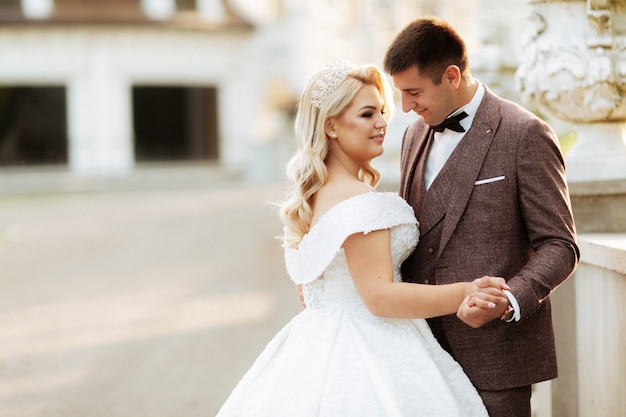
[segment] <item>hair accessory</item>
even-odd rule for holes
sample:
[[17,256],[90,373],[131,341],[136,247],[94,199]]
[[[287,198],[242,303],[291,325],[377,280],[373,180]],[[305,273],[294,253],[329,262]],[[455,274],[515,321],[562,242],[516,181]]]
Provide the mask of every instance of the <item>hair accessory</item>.
[[312,103],[315,107],[320,108],[325,99],[334,92],[340,83],[345,79],[347,75],[354,67],[354,65],[347,61],[337,58],[327,65],[328,69],[321,80],[317,80],[316,87],[312,94]]

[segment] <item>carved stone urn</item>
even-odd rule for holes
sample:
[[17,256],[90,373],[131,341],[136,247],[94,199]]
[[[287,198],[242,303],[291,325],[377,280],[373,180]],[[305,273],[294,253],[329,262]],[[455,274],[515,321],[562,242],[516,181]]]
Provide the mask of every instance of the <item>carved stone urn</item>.
[[566,155],[567,175],[569,182],[588,182],[626,179],[626,58],[626,0],[528,0],[532,10],[523,40],[523,51],[520,65],[516,73],[516,82],[524,101],[550,116],[573,124],[577,131],[577,141]]

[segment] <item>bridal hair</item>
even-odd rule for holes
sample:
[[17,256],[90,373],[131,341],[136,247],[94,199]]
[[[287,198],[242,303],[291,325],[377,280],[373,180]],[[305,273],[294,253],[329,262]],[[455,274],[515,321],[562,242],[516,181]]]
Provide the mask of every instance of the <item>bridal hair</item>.
[[[312,198],[325,182],[327,177],[327,170],[324,162],[328,152],[328,139],[325,132],[325,125],[328,119],[341,116],[363,85],[372,85],[379,91],[386,111],[384,118],[389,122],[393,112],[393,101],[390,87],[382,70],[373,65],[353,66],[343,61],[345,68],[349,68],[344,72],[338,71],[336,60],[335,64],[317,71],[307,83],[300,98],[295,123],[295,137],[297,144],[297,151],[287,165],[287,176],[294,186],[280,206],[280,216],[287,229],[284,241],[286,247],[297,248],[304,235],[309,231],[313,215],[311,204]],[[359,179],[374,187],[380,179],[380,173],[367,162],[360,170]],[[318,98],[319,86],[329,81],[329,74],[333,76],[342,73],[341,79],[333,78],[333,89],[324,94],[323,101]]]
[[338,86],[346,77],[349,72],[354,69],[354,65],[345,60],[335,59],[327,68],[324,72],[322,77],[315,82],[315,87],[312,91],[312,103],[315,107],[320,108],[326,98],[334,92]]

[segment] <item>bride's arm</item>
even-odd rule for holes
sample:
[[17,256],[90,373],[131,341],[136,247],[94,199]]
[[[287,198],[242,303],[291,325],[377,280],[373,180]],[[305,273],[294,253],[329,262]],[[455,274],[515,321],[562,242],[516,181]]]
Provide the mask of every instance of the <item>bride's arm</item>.
[[[479,297],[472,297],[473,302],[479,307],[494,308],[496,304],[505,302],[506,298],[499,287],[480,288],[476,283],[466,282],[442,285],[431,285],[408,283],[394,283],[390,247],[391,232],[387,230],[379,230],[367,234],[359,233],[348,236],[343,246],[350,271],[356,288],[367,307],[374,315],[397,318],[427,318],[456,313],[460,305],[468,296],[482,292]],[[495,279],[489,284],[500,286],[505,283]]]

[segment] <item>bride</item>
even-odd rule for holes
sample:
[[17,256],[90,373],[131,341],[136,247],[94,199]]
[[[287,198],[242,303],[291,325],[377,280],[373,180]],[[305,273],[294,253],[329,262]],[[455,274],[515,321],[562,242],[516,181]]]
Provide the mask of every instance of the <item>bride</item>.
[[344,61],[335,61],[332,65],[317,72],[308,83],[300,99],[295,129],[299,147],[286,170],[295,187],[282,204],[281,216],[285,225],[284,247],[287,270],[300,292],[304,307],[269,343],[223,405],[217,416],[292,417],[488,416],[478,394],[461,368],[438,344],[424,318],[456,313],[462,302],[488,309],[507,301],[501,290],[507,288],[504,280],[486,277],[470,283],[431,286],[401,282],[400,266],[416,245],[418,237],[417,221],[410,206],[396,194],[374,192],[380,174],[369,164],[372,159],[382,154],[386,128],[392,112],[390,89],[381,70],[372,65],[356,67]]

